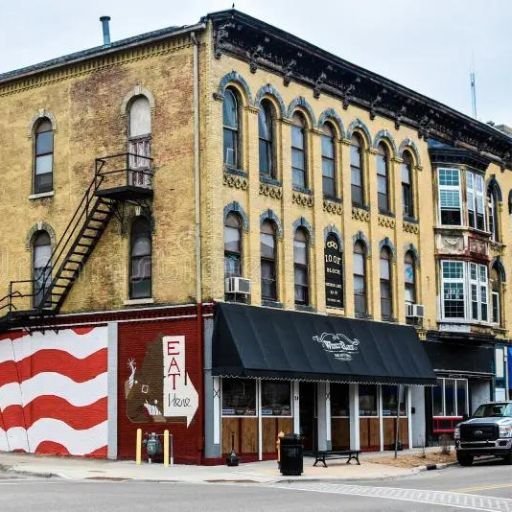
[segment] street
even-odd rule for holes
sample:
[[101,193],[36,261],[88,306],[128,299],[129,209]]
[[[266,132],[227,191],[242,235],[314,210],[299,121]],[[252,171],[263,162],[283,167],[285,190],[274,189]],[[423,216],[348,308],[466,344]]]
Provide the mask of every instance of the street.
[[286,481],[271,484],[227,483],[187,484],[171,482],[148,482],[101,480],[68,481],[55,478],[22,477],[0,471],[0,511],[5,512],[34,511],[55,512],[68,511],[72,508],[74,512],[107,511],[160,511],[179,510],[183,512],[212,511],[254,511],[269,510],[287,512],[304,510],[319,511],[394,511],[401,512],[474,510],[512,512],[512,484],[511,467],[498,462],[489,462],[466,468],[456,466],[437,471],[429,471],[405,478],[354,482]]

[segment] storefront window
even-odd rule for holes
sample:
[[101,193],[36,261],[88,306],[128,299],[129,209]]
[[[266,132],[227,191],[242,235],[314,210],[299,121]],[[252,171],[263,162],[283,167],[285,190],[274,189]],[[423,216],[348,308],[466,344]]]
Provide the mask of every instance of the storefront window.
[[291,388],[289,382],[271,381],[262,381],[261,386],[261,412],[262,416],[292,416],[291,403]]
[[359,404],[360,416],[378,416],[377,407],[377,386],[373,385],[359,385]]
[[222,381],[222,416],[256,416],[256,380],[252,379],[226,379]]
[[461,417],[468,412],[468,381],[465,379],[448,379],[440,378],[438,386],[434,387],[432,391],[432,412],[433,416]]
[[[397,400],[398,386],[389,386],[383,385],[382,388],[383,416],[397,416]],[[407,389],[406,387],[402,387],[400,395],[400,416],[406,416],[406,395]]]
[[445,379],[445,408],[446,416],[456,416],[455,399],[455,381],[452,379]]
[[443,384],[442,382],[432,389],[433,416],[443,416]]
[[457,412],[458,416],[462,416],[468,413],[467,404],[467,381],[463,380],[458,380],[457,383],[456,393],[457,397]]
[[349,401],[349,384],[330,384],[330,391],[331,415],[333,417],[346,417],[350,416]]

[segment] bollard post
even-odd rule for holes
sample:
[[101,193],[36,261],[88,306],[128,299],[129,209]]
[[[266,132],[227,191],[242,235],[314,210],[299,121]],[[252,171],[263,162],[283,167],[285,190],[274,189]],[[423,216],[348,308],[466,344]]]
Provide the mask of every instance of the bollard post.
[[276,442],[277,452],[277,458],[278,466],[280,466],[280,450],[281,438],[285,435],[283,431],[281,431],[278,433],[278,437]]
[[141,464],[142,450],[142,429],[138,428],[136,432],[136,465],[140,465]]
[[169,430],[165,429],[164,432],[164,445],[163,449],[164,453],[163,454],[163,458],[164,466],[167,467],[169,466]]

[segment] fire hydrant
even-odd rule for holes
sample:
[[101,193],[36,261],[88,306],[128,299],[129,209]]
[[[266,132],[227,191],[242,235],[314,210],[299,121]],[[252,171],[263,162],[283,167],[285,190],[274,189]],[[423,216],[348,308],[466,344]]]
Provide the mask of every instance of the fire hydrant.
[[153,432],[143,441],[145,446],[148,459],[148,462],[151,463],[153,458],[162,454],[162,446],[157,434]]

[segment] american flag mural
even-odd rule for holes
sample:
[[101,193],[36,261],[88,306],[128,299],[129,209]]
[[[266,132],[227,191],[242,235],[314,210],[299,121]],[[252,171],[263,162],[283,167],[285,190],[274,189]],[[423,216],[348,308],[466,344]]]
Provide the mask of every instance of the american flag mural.
[[56,331],[11,334],[0,340],[0,451],[17,451],[98,457],[107,457],[107,327],[85,327]]

